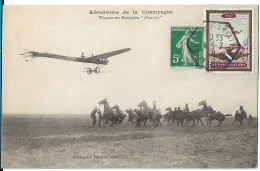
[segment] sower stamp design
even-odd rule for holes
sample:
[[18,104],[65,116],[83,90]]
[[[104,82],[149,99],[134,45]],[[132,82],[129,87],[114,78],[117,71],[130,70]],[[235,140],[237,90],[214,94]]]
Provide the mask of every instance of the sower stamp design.
[[171,30],[171,66],[175,66],[180,67],[184,66],[191,67],[197,67],[202,68],[203,66],[203,27],[172,27]]
[[206,10],[207,34],[206,40],[207,39],[206,64],[207,65],[206,69],[209,71],[252,71],[252,11],[250,10]]

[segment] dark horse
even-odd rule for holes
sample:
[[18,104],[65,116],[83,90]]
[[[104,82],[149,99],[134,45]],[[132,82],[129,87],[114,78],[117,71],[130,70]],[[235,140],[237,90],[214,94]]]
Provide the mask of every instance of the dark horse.
[[107,99],[103,99],[105,100],[101,100],[101,101],[97,103],[100,105],[104,105],[104,108],[103,119],[105,123],[105,127],[109,122],[109,121],[111,122],[110,126],[112,126],[116,123],[116,119],[115,115],[113,111],[110,107],[107,101]]
[[118,124],[116,123],[121,124],[126,116],[127,115],[124,115],[122,111],[120,109],[118,105],[113,106],[111,109],[115,109],[117,111],[115,112],[116,114],[114,117],[115,123]]
[[220,123],[216,126],[220,126],[225,119],[226,116],[233,116],[230,114],[223,115],[225,114],[223,114],[219,111],[214,113],[210,115],[209,114],[209,119],[208,120],[210,125],[212,124],[210,123],[214,120],[216,120]]
[[164,109],[169,112],[169,120],[173,121],[168,125],[170,126],[175,122],[177,122],[178,127],[179,125],[183,126],[183,124],[185,117],[184,112],[182,110],[178,110],[174,111],[170,108],[172,107],[167,107],[169,108]]
[[187,124],[192,121],[193,121],[192,125],[194,126],[195,125],[195,121],[197,121],[196,124],[196,126],[199,122],[199,120],[202,126],[203,124],[203,123],[201,119],[201,114],[198,108],[197,110],[195,110],[191,112],[184,112],[185,117],[186,121],[186,125]]
[[146,123],[149,118],[146,114],[145,116],[141,110],[134,109],[134,111],[137,115],[136,121],[136,125],[137,127],[141,127],[142,122],[143,123],[143,127],[145,127]]
[[246,119],[249,126],[248,118],[247,120],[247,115],[243,108],[243,106],[240,106],[239,112],[237,111],[235,115],[235,119],[233,123],[232,122],[232,127],[236,121],[239,121],[241,126],[242,125],[243,125],[242,121],[244,120],[242,119]]

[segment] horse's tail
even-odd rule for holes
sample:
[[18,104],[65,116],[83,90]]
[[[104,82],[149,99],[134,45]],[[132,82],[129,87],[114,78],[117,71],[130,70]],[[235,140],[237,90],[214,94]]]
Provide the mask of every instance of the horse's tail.
[[233,116],[231,114],[227,114],[224,116]]

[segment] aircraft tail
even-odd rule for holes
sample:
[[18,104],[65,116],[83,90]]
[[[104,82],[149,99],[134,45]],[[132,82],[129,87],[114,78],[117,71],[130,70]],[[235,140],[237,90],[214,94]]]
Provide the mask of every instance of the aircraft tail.
[[33,52],[27,49],[24,49],[23,53],[19,55],[23,55],[24,58],[31,57],[33,58]]

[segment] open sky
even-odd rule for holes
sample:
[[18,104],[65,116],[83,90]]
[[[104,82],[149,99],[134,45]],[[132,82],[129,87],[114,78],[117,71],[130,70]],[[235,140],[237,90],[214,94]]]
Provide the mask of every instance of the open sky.
[[[170,26],[203,26],[203,6],[185,6],[180,7],[172,6],[141,6],[137,7],[131,6],[58,6],[4,6],[3,13],[3,109],[3,114],[89,114],[95,106],[102,107],[97,104],[106,97],[111,107],[117,103],[121,109],[132,108],[137,108],[137,104],[142,100],[146,100],[151,108],[153,99],[157,101],[157,107],[164,113],[167,106],[183,108],[187,102],[191,110],[197,109],[200,101],[204,100],[216,110],[226,114],[234,114],[241,104],[249,115],[257,116],[257,74],[226,74],[214,75],[203,70],[195,69],[174,69],[170,67]],[[80,57],[81,53],[90,56],[121,49],[132,48],[128,52],[109,58],[109,65],[104,67],[112,72],[89,75],[81,70],[87,66],[96,67],[91,64],[86,64],[43,58],[27,62],[20,54],[26,49],[42,52],[46,52],[69,56]],[[138,11],[147,10],[172,10],[174,15],[164,16],[158,20],[100,20],[97,15],[90,15],[88,10],[127,10],[131,11],[134,9]],[[254,56],[259,57],[255,45]],[[257,71],[257,59],[255,59],[255,70]],[[255,25],[255,35],[257,29]]]

